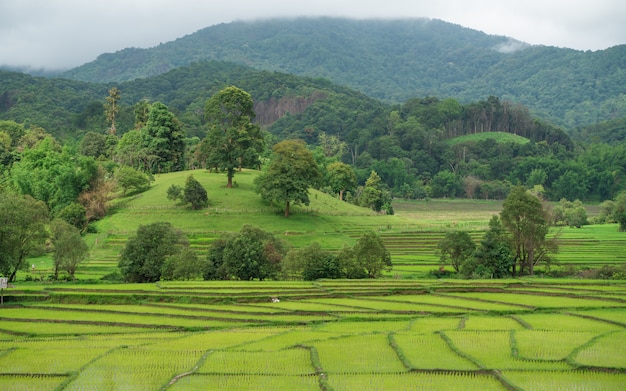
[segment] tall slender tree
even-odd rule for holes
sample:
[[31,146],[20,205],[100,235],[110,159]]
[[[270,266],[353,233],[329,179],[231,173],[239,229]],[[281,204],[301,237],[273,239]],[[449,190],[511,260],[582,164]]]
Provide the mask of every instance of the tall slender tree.
[[45,226],[49,221],[48,209],[44,202],[36,200],[29,196],[23,196],[7,192],[3,192],[0,196],[0,273],[8,277],[10,282],[15,280],[16,273],[26,267],[26,258],[36,250],[43,248],[47,234]]
[[205,117],[208,123],[208,135],[199,146],[201,153],[201,158],[205,160],[208,167],[226,170],[227,176],[227,188],[233,187],[232,179],[236,171],[251,161],[253,166],[258,162],[258,158],[264,147],[264,140],[259,126],[252,123],[255,117],[252,96],[244,90],[231,86],[220,91],[208,100],[205,106]]
[[500,215],[502,223],[510,234],[514,253],[513,276],[515,276],[517,265],[521,274],[527,271],[529,275],[534,275],[534,266],[541,261],[548,260],[548,252],[556,250],[554,243],[545,239],[549,229],[547,212],[543,208],[540,200],[523,186],[514,187],[503,203],[503,208]]
[[109,132],[112,136],[116,134],[116,116],[119,111],[118,101],[120,100],[121,94],[120,90],[116,87],[112,87],[109,91],[109,95],[106,99],[105,108],[105,113],[108,120],[110,124]]

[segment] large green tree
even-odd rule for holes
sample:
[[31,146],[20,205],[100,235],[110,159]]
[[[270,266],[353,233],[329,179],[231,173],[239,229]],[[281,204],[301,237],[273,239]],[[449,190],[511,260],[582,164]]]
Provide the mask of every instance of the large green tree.
[[451,232],[447,232],[443,239],[438,244],[438,251],[441,265],[450,264],[456,272],[460,271],[462,266],[466,261],[470,260],[473,255],[476,246],[469,234],[465,231],[453,231]]
[[205,106],[205,115],[208,125],[208,134],[199,146],[201,159],[205,160],[208,167],[225,170],[227,174],[227,187],[232,188],[232,179],[236,170],[246,165],[258,166],[259,156],[264,147],[264,140],[259,126],[253,123],[255,116],[252,97],[249,93],[237,87],[231,86],[220,91],[209,99]]
[[546,239],[549,228],[549,219],[547,213],[544,209],[540,200],[523,186],[515,186],[503,203],[503,208],[500,214],[501,221],[510,234],[514,255],[513,273],[514,277],[518,266],[520,274],[528,273],[533,276],[535,265],[542,261],[549,261],[548,252],[556,250],[554,242]]
[[48,136],[39,142],[32,148],[28,148],[22,153],[20,161],[14,164],[11,171],[11,177],[16,187],[21,193],[30,195],[34,198],[45,202],[51,210],[56,211],[75,201],[82,192],[89,190],[98,173],[98,166],[93,158],[79,155],[70,147],[66,146],[62,148],[52,137]]
[[272,159],[268,169],[255,179],[256,190],[264,200],[277,202],[285,204],[285,217],[289,216],[291,203],[309,205],[309,188],[315,185],[320,179],[321,175],[312,153],[308,150],[303,140],[286,140],[274,145]]
[[136,234],[129,239],[121,253],[118,265],[126,282],[156,282],[161,278],[163,266],[168,257],[175,256],[181,253],[184,248],[188,246],[187,238],[178,230],[177,230],[168,222],[158,222],[140,226],[137,230]]
[[507,233],[502,224],[498,215],[493,215],[489,222],[489,227],[475,251],[473,257],[461,265],[461,271],[464,276],[469,277],[492,278],[503,278],[511,275],[511,270],[514,263],[513,255]]
[[353,254],[359,267],[364,270],[368,278],[373,278],[380,277],[383,271],[390,271],[392,267],[392,263],[390,254],[379,235],[372,231],[369,231],[362,235],[358,240],[353,249]]
[[78,266],[87,256],[89,249],[87,245],[81,236],[79,230],[72,225],[61,219],[55,219],[50,223],[51,241],[54,248],[54,253],[53,257],[54,265],[54,278],[57,279],[60,271],[66,271],[71,279],[75,279],[75,273]]
[[184,139],[184,134],[181,123],[165,104],[160,102],[156,102],[151,105],[146,125],[141,130],[143,137],[143,142],[150,155],[157,157],[156,163],[152,168],[151,172],[170,172],[184,169],[184,154],[185,150]]
[[26,261],[27,257],[37,251],[42,249],[48,234],[45,227],[49,220],[49,213],[45,203],[36,200],[29,196],[23,196],[7,192],[0,193],[0,273],[8,277],[10,281],[14,281],[17,272],[27,267]]
[[354,171],[351,166],[341,162],[336,162],[331,164],[327,168],[327,181],[334,191],[339,194],[339,199],[343,201],[344,197],[345,191],[354,188],[356,185],[356,176]]
[[120,166],[115,172],[114,177],[117,184],[121,189],[124,197],[127,193],[131,189],[135,192],[142,192],[146,190],[150,187],[150,183],[155,179],[152,176],[129,166]]
[[235,278],[241,280],[276,278],[281,269],[281,262],[287,251],[286,245],[280,240],[269,233],[251,225],[244,225],[240,232],[227,234],[215,241],[209,251],[208,261],[204,273],[204,279],[214,279]]
[[319,243],[314,242],[305,248],[295,251],[300,251],[300,255],[302,258],[302,263],[303,267],[302,272],[302,279],[309,281],[323,278],[328,279],[342,278],[342,271],[341,264],[335,255],[329,251],[322,249]]
[[615,199],[613,216],[615,220],[619,225],[619,232],[626,232],[626,190],[618,195]]

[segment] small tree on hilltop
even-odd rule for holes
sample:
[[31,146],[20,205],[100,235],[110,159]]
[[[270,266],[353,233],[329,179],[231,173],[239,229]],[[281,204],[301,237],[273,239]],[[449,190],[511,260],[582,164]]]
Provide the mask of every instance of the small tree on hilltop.
[[200,159],[206,161],[207,167],[226,170],[227,176],[227,187],[232,189],[232,179],[236,170],[241,168],[245,163],[253,162],[255,166],[258,158],[264,147],[264,139],[260,127],[252,122],[255,116],[254,103],[250,94],[234,86],[230,86],[223,89],[209,99],[205,106],[205,117],[208,123],[208,134],[198,147],[200,152]]
[[186,180],[184,189],[178,185],[172,184],[167,190],[167,198],[175,202],[180,201],[186,204],[191,204],[192,209],[196,210],[207,207],[209,203],[207,193],[203,186],[191,175],[189,175]]
[[269,168],[255,179],[256,192],[260,194],[262,198],[268,201],[275,201],[285,204],[285,217],[289,217],[291,203],[309,205],[308,189],[314,185],[320,179],[321,175],[312,153],[307,148],[303,140],[285,140],[275,145],[273,149],[273,156]]
[[184,203],[190,203],[194,210],[200,209],[208,206],[208,198],[207,193],[203,186],[191,175],[189,175],[186,181],[184,190],[183,199]]

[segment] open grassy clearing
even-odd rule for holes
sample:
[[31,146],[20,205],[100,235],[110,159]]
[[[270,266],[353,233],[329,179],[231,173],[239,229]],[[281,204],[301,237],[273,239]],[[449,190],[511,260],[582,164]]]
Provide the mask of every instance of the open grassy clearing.
[[[581,385],[594,382],[596,389],[614,389],[626,372],[626,323],[626,307],[615,298],[626,299],[626,283],[615,281],[611,284],[574,281],[570,290],[565,280],[534,280],[511,281],[370,281],[334,281],[274,283],[198,282],[111,286],[119,297],[134,297],[134,304],[90,304],[81,300],[81,293],[92,298],[110,293],[100,285],[52,286],[45,290],[51,295],[74,289],[75,302],[24,302],[20,305],[0,308],[0,323],[11,327],[0,335],[0,385],[7,389],[22,380],[33,389],[84,390],[137,389],[141,390],[248,389],[267,387],[278,390],[303,389],[445,389],[540,389],[564,380],[567,373]],[[329,293],[325,298],[290,298],[289,293],[298,290]],[[151,299],[164,291],[179,297],[179,302],[163,303]],[[210,304],[185,302],[202,291],[215,300]],[[611,293],[611,297],[584,298],[589,293]],[[280,303],[269,302],[268,290],[279,295]],[[151,293],[146,301],[137,300],[137,293]],[[41,287],[33,285],[33,291],[42,292]],[[238,301],[224,300],[231,294]],[[573,298],[584,290],[583,298]]]

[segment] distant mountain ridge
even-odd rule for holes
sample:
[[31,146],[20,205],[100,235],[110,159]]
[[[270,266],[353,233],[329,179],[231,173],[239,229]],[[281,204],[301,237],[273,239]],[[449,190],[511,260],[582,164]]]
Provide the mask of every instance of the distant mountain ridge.
[[336,18],[264,19],[253,22],[236,22],[211,26],[173,41],[148,49],[128,48],[115,53],[103,54],[94,61],[65,72],[62,77],[100,83],[125,81],[153,76],[202,60],[229,61],[261,69],[312,77],[323,77],[389,103],[401,103],[410,98],[427,96],[452,97],[466,102],[483,99],[492,95],[526,105],[535,113],[559,125],[571,128],[626,115],[626,44],[595,52],[540,46],[532,46],[508,37],[490,35],[439,20],[423,19],[379,20],[356,20]]

